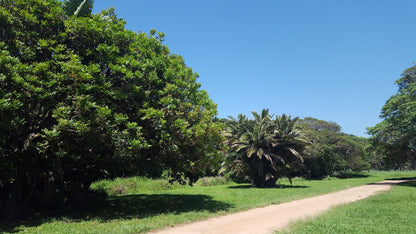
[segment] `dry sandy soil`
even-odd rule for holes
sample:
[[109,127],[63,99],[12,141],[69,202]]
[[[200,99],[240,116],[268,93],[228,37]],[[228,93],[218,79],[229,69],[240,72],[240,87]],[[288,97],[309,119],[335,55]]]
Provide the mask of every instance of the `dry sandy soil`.
[[323,195],[265,207],[252,209],[246,211],[230,214],[188,224],[181,225],[165,229],[154,233],[226,233],[253,233],[257,234],[264,233],[271,233],[284,227],[290,223],[300,219],[317,215],[329,209],[334,206],[348,203],[363,199],[381,192],[390,190],[392,186],[397,183],[404,182],[403,180],[388,180],[377,183],[356,187],[341,191]]

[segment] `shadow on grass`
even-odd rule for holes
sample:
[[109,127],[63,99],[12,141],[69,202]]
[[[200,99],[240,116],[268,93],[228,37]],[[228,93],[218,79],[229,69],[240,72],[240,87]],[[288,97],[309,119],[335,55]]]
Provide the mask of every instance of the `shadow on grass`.
[[[260,188],[263,189],[278,189],[295,188],[307,188],[310,186],[304,186],[292,185],[294,186],[288,185],[283,184],[281,185],[276,185],[275,187],[267,188]],[[228,186],[228,188],[233,189],[246,189],[251,188],[258,189],[255,187],[250,186],[252,185],[237,185],[233,186]]]
[[385,180],[416,180],[416,177],[402,177],[400,178],[388,178]]
[[[396,185],[403,186],[416,187],[416,177],[404,177],[400,178],[386,179],[387,181],[384,182],[370,183],[366,185]],[[410,181],[403,182],[397,181],[400,180],[408,180]]]
[[397,185],[401,186],[416,187],[416,180],[413,180],[415,179],[416,179],[416,178],[413,178],[414,179],[410,181],[400,183]]
[[316,181],[323,180],[329,178],[347,179],[362,178],[367,178],[371,175],[360,173],[342,173],[344,174],[340,174],[331,176],[325,175],[327,176],[319,176],[308,178],[306,179],[311,180],[318,180]]
[[214,212],[233,208],[229,204],[213,200],[211,196],[203,195],[148,194],[141,194],[137,195],[111,196],[106,199],[97,199],[88,202],[88,207],[83,211],[67,213],[63,213],[58,216],[50,216],[39,218],[32,218],[32,220],[23,221],[9,225],[6,227],[0,227],[0,233],[2,229],[8,232],[19,232],[18,227],[22,225],[27,226],[38,226],[51,220],[69,219],[72,222],[80,222],[93,219],[98,219],[104,222],[109,220],[120,219],[132,219],[136,218],[140,219],[157,215],[171,213],[175,214],[193,211],[205,211]]
[[84,219],[85,215],[88,217],[94,217],[106,220],[121,218],[142,218],[167,213],[180,213],[192,211],[204,211],[214,212],[231,208],[231,205],[213,200],[211,196],[203,195],[192,195],[158,194],[142,194],[138,195],[113,196],[96,204],[93,204],[91,208],[85,213],[74,215]]
[[343,179],[361,178],[366,178],[370,176],[366,174],[356,173],[349,173],[347,174],[343,174],[336,176],[336,178]]

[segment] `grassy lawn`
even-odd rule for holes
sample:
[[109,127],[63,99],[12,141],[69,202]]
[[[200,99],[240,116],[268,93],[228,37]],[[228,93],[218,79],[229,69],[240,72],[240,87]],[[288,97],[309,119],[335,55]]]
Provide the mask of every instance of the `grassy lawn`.
[[[344,179],[328,178],[330,179],[308,181],[300,178],[294,179],[294,186],[290,187],[288,180],[280,180],[280,187],[271,189],[262,189],[252,188],[247,184],[237,184],[233,183],[221,184],[221,181],[214,181],[215,186],[202,186],[209,185],[209,181],[203,181],[192,187],[175,184],[171,185],[162,180],[153,180],[138,178],[117,179],[113,181],[102,181],[95,183],[92,187],[99,190],[105,190],[110,196],[105,200],[96,200],[89,203],[89,210],[79,213],[72,213],[57,217],[36,218],[30,221],[18,223],[2,231],[13,232],[46,233],[138,233],[170,226],[181,223],[186,223],[224,214],[298,199],[345,189],[352,187],[380,181],[389,178],[416,177],[416,172],[372,172],[361,178]],[[409,189],[414,189],[414,187],[400,186]],[[402,190],[398,190],[399,195]]]
[[331,210],[321,216],[292,224],[287,230],[277,233],[369,233],[416,233],[416,181],[410,181],[393,187],[392,191],[350,204]]

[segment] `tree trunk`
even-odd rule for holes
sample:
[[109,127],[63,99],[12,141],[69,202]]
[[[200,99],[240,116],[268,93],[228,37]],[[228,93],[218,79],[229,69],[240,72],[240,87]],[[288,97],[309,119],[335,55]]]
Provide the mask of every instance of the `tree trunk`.
[[262,188],[266,185],[265,184],[264,167],[263,162],[256,157],[254,157],[254,158],[250,164],[251,170],[251,175],[252,173],[251,180],[251,186],[254,187]]
[[32,163],[23,166],[17,173],[16,178],[7,190],[5,190],[5,199],[1,204],[3,209],[0,210],[0,220],[4,223],[11,223],[32,216],[35,212],[52,211],[61,211],[65,206],[65,192],[63,186],[62,170],[59,162],[55,163],[53,170],[42,168],[42,165],[49,165],[45,162],[33,161]]

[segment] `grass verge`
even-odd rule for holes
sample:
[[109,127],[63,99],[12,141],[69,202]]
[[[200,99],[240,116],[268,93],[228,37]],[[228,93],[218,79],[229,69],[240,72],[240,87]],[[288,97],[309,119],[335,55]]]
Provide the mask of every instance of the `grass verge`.
[[370,198],[336,208],[331,210],[316,218],[312,218],[292,224],[287,229],[276,233],[368,233],[414,233],[416,229],[416,214],[415,210],[416,204],[416,181],[410,181],[394,186],[390,192],[374,196]]
[[[159,180],[153,181],[148,179],[136,178],[117,179],[113,181],[101,181],[94,184],[93,188],[107,192],[111,195],[104,201],[92,201],[88,210],[76,213],[72,213],[57,217],[40,218],[15,224],[4,231],[9,232],[52,233],[141,233],[182,223],[187,223],[224,214],[272,204],[277,204],[289,201],[345,189],[356,186],[380,181],[389,178],[416,177],[416,172],[372,172],[362,178],[344,179],[328,178],[321,180],[314,180],[310,181],[298,178],[294,179],[294,186],[290,187],[288,180],[280,180],[280,187],[269,189],[252,188],[247,184],[237,184],[233,183],[211,186],[203,186],[206,182],[194,187],[167,184],[166,181]],[[114,192],[120,190],[125,192]]]

